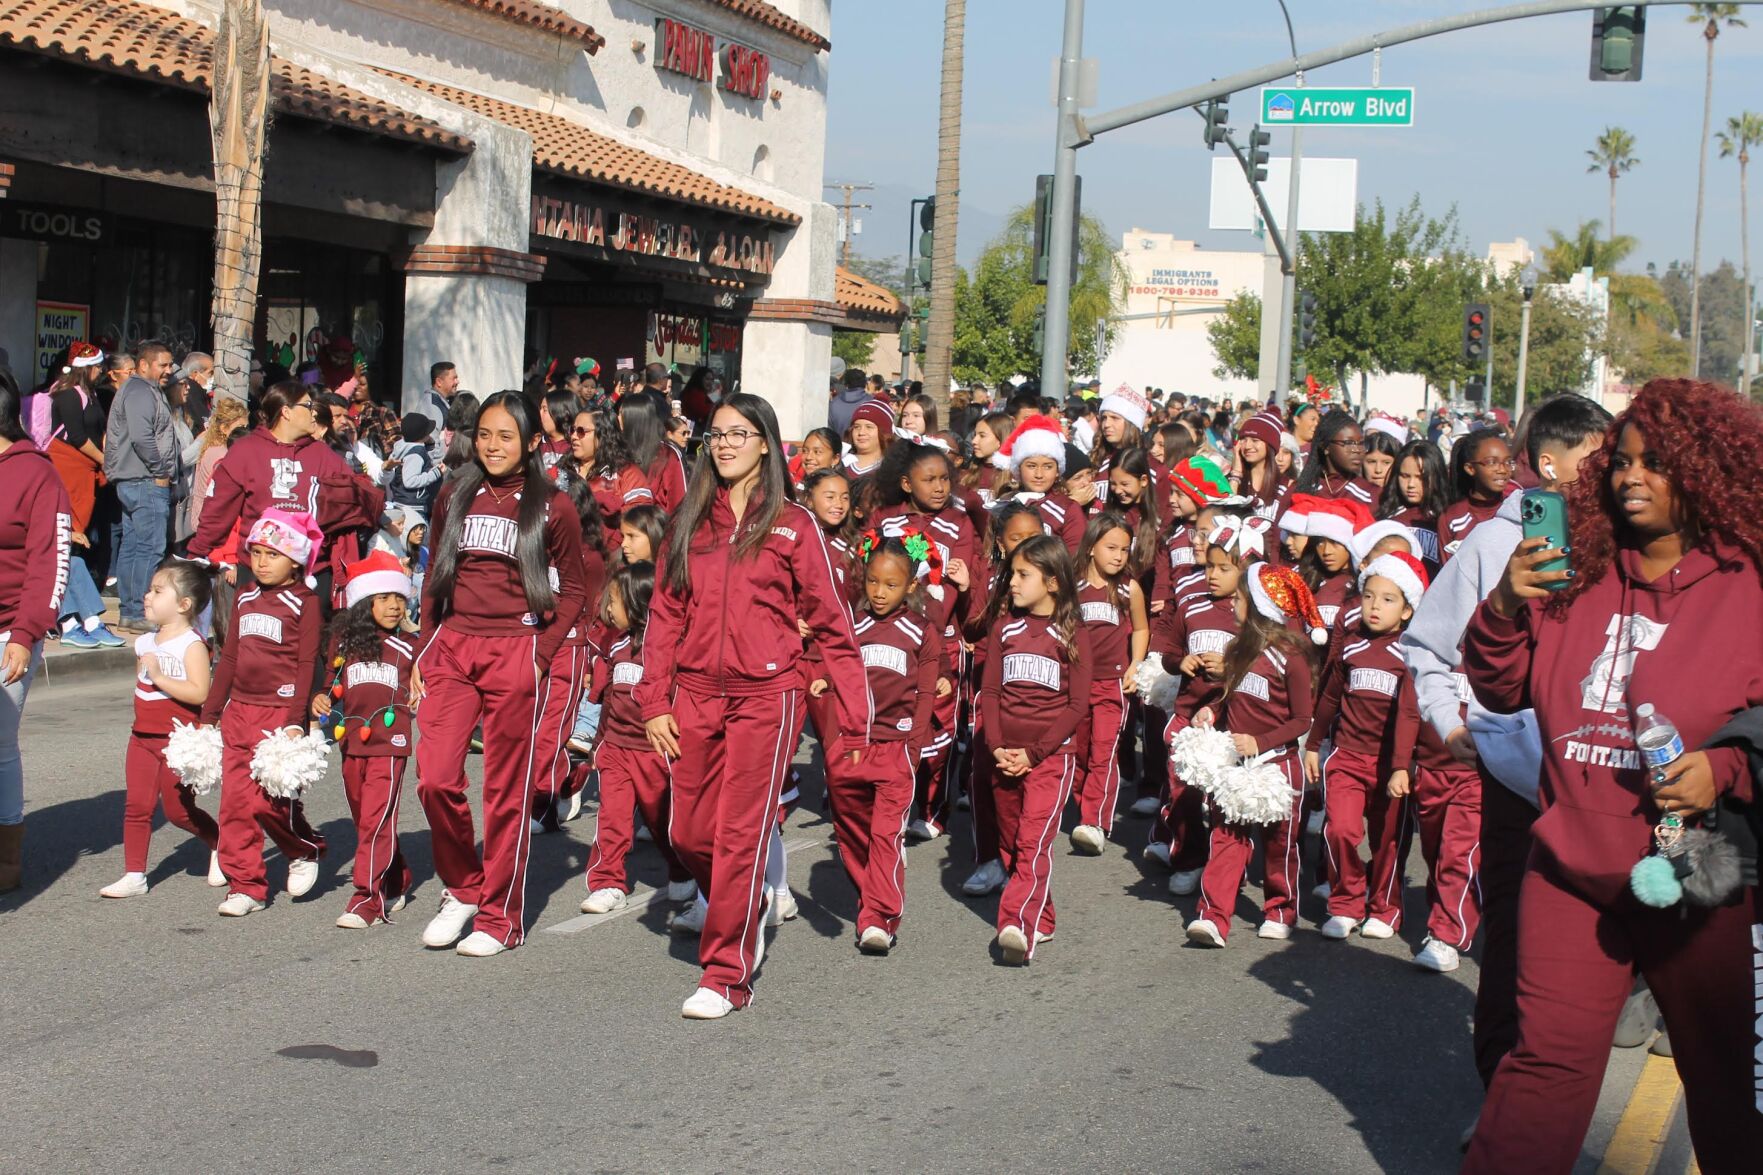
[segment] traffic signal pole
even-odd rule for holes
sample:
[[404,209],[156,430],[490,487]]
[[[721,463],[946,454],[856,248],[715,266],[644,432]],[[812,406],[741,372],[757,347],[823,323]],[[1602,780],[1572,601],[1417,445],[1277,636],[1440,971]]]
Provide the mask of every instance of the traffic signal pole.
[[1042,394],[1063,401],[1067,393],[1072,260],[1077,246],[1074,216],[1077,141],[1071,136],[1079,115],[1079,76],[1083,36],[1084,0],[1066,0],[1058,83],[1058,130],[1050,221],[1049,271],[1046,292],[1044,337],[1041,371]]

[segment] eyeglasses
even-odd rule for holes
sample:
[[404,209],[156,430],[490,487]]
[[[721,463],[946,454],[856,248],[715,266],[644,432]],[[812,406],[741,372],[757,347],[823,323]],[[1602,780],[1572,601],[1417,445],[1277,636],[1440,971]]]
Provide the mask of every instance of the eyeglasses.
[[725,430],[709,430],[703,436],[708,445],[724,445],[734,448],[742,447],[751,440],[762,435],[758,432],[742,428]]
[[310,399],[287,405],[287,409],[301,408],[311,412],[315,412],[315,405]]
[[590,427],[575,426],[570,430],[573,437],[580,438],[595,435],[595,430]]
[[1501,469],[1512,470],[1516,468],[1517,463],[1515,459],[1509,457],[1504,459],[1489,459],[1472,462],[1470,464],[1484,469],[1495,470]]
[[1329,442],[1330,444],[1351,450],[1363,450],[1365,447],[1365,442],[1361,439],[1341,439],[1337,438]]

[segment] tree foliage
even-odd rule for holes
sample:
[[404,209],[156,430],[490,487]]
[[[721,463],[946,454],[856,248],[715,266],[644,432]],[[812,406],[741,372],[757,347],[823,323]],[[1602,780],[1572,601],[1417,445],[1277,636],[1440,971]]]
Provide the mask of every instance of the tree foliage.
[[1207,323],[1206,330],[1218,362],[1213,371],[1218,378],[1259,379],[1259,350],[1262,304],[1260,296],[1245,291],[1234,296],[1226,305],[1224,312]]
[[848,368],[858,368],[867,371],[872,365],[877,334],[871,332],[847,330],[834,330],[832,348],[833,355],[843,360]]
[[[1724,260],[1712,271],[1701,277],[1700,322],[1702,337],[1701,374],[1703,378],[1735,386],[1738,382],[1745,338],[1746,299],[1742,281],[1731,260]],[[1690,273],[1688,268],[1674,262],[1667,269],[1659,284],[1682,322],[1689,320],[1690,292]]]

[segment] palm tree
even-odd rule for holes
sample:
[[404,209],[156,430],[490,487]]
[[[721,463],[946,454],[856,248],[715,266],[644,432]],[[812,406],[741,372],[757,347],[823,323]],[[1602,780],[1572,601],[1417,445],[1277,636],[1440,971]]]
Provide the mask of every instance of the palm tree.
[[1619,176],[1630,170],[1641,161],[1634,154],[1635,140],[1631,133],[1620,127],[1608,127],[1596,140],[1594,149],[1586,151],[1591,163],[1587,173],[1606,170],[1610,183],[1608,229],[1613,238],[1616,232],[1616,187]]
[[261,215],[267,104],[271,73],[267,23],[259,0],[227,0],[221,8],[216,33],[209,109],[216,194],[216,241],[212,312],[216,391],[241,401],[247,398],[262,251]]
[[965,0],[945,0],[945,22],[935,194],[936,202],[929,317],[924,364],[924,385],[939,405],[948,405],[954,335],[959,176],[964,54]]
[[1639,244],[1635,237],[1613,235],[1600,239],[1597,219],[1579,223],[1574,235],[1569,237],[1554,229],[1549,230],[1550,241],[1541,252],[1543,276],[1547,282],[1566,283],[1582,270],[1590,267],[1596,275],[1608,275],[1632,254]]
[[1721,157],[1736,157],[1739,167],[1741,218],[1741,250],[1746,309],[1745,324],[1745,344],[1741,362],[1740,393],[1746,396],[1750,393],[1754,327],[1751,321],[1752,312],[1751,305],[1755,296],[1751,276],[1748,242],[1748,199],[1747,172],[1750,147],[1763,145],[1763,115],[1745,111],[1740,116],[1728,118],[1727,129],[1717,134]]
[[1704,23],[1703,33],[1706,43],[1704,114],[1699,146],[1698,188],[1692,255],[1691,292],[1691,378],[1698,378],[1701,343],[1699,294],[1700,290],[1700,257],[1706,174],[1707,146],[1711,129],[1711,108],[1715,42],[1719,36],[1722,24],[1729,28],[1746,27],[1746,22],[1738,16],[1740,5],[1733,3],[1693,3],[1689,23]]

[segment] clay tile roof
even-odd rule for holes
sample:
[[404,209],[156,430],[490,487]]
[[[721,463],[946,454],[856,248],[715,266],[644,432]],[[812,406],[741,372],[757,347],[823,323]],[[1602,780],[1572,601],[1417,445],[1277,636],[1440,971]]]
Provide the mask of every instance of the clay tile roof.
[[852,317],[887,320],[897,327],[905,317],[906,307],[892,291],[840,265],[835,272],[835,302]]
[[783,13],[773,5],[762,0],[709,0],[715,4],[812,46],[818,50],[830,50],[830,41],[807,25]]
[[[202,94],[209,91],[212,62],[212,29],[171,12],[129,0],[0,0],[0,44],[132,77],[153,80]],[[271,105],[275,111],[461,153],[471,151],[471,140],[446,130],[437,124],[283,59],[272,56]]]
[[759,197],[711,179],[696,172],[611,139],[567,118],[387,70],[381,72],[494,120],[527,132],[534,141],[534,164],[540,170],[792,226],[800,223],[800,216]]
[[605,43],[605,38],[597,33],[592,27],[573,18],[559,8],[529,0],[453,0],[458,4],[488,12],[548,32],[553,32],[582,43],[589,54],[595,54]]

